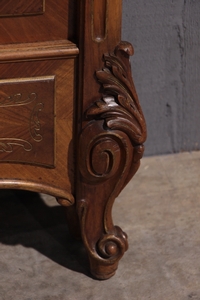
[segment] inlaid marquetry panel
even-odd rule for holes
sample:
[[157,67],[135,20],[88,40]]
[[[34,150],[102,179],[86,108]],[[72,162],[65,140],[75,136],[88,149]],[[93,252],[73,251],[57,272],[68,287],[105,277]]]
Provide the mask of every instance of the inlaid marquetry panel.
[[74,40],[76,33],[76,10],[77,8],[76,1],[72,0],[45,0],[45,2],[42,0],[0,0],[0,44],[26,43],[52,41],[65,40]]
[[37,14],[41,14],[44,12],[45,6],[45,0],[1,0],[0,11],[0,16],[11,16],[9,17],[15,16]]
[[0,162],[20,162],[39,165],[44,165],[48,167],[54,167],[54,94],[54,90],[55,80],[54,76],[46,76],[42,77],[16,79],[0,80]]

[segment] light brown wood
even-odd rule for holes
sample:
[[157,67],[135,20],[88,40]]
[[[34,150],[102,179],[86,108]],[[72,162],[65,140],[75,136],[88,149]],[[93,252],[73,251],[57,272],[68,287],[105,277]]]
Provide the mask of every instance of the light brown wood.
[[114,226],[112,219],[112,207],[115,199],[137,170],[144,150],[143,146],[146,136],[146,125],[131,75],[129,56],[133,54],[133,48],[128,42],[121,42],[121,22],[122,0],[90,0],[74,1],[70,0],[18,1],[4,1],[0,11],[0,166],[0,188],[22,189],[51,194],[56,197],[58,202],[65,207],[70,230],[77,236],[81,236],[89,257],[91,272],[97,279],[107,279],[115,273],[120,259],[128,247],[127,236],[118,226]]

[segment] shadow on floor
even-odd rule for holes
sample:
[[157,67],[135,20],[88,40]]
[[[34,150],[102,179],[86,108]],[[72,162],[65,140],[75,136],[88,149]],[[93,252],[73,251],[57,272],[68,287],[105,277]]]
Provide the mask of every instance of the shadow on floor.
[[36,250],[53,261],[68,269],[84,274],[90,277],[87,255],[81,241],[74,240],[70,234],[66,224],[65,209],[57,205],[53,206],[48,206],[40,196],[39,194],[25,191],[20,191],[0,190],[0,243],[8,245],[16,245],[20,244],[25,247],[30,247]]

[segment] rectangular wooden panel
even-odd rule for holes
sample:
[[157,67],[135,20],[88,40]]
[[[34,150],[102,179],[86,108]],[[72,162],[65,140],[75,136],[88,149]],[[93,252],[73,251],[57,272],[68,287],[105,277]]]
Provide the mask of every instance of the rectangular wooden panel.
[[45,0],[1,0],[0,11],[0,16],[11,16],[9,17],[20,15],[41,14],[44,12],[45,4]]
[[[75,10],[76,8],[74,0],[46,0],[44,5],[43,0],[5,0],[0,0],[0,44],[25,43],[39,42],[48,41],[70,39],[70,40],[75,36],[76,24]],[[21,2],[21,6],[16,6]],[[6,3],[13,3],[13,8],[11,4]],[[3,1],[4,5],[2,7],[2,1]],[[30,7],[27,3],[31,4]]]
[[43,77],[36,77],[29,78],[0,80],[0,162],[19,162],[37,165],[44,165],[47,167],[54,167],[54,94],[54,90],[55,80],[54,76],[47,76]]
[[[70,198],[74,190],[74,153],[73,126],[75,111],[74,87],[75,81],[74,75],[76,67],[74,57],[57,58],[36,60],[29,59],[16,62],[10,61],[0,63],[0,90],[2,90],[1,99],[2,106],[7,105],[11,100],[15,103],[26,102],[30,98],[33,100],[30,104],[13,107],[0,107],[0,138],[6,138],[15,137],[26,140],[30,143],[32,143],[33,149],[29,151],[28,145],[21,146],[17,143],[9,145],[13,148],[13,153],[9,152],[0,152],[2,159],[0,163],[0,188],[22,188],[51,194],[57,197]],[[34,130],[39,141],[34,140],[31,135],[32,130],[34,135]],[[38,124],[39,119],[41,132],[37,130],[38,126],[33,126]],[[34,99],[34,93],[38,94],[37,101]],[[36,103],[39,107],[34,108],[33,103]],[[40,134],[44,140],[40,141]],[[22,94],[23,90],[23,97],[17,94]],[[45,105],[40,106],[39,102]],[[30,122],[33,123],[30,129]],[[8,83],[7,87],[4,85]]]

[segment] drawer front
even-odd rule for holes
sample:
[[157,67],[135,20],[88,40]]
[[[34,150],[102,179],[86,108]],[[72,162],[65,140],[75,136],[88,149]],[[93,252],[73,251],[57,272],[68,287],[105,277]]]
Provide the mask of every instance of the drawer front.
[[49,167],[54,167],[54,119],[55,113],[54,109],[55,85],[55,76],[43,76],[39,77],[19,78],[12,79],[0,80],[0,162],[17,162],[42,165]]
[[1,0],[0,11],[0,44],[23,43],[38,42],[67,39],[72,39],[75,33],[75,0],[17,0]]
[[[73,188],[74,165],[73,158],[73,143],[74,103],[75,102],[74,95],[75,66],[76,58],[63,58],[57,59],[36,60],[0,63],[0,188],[5,187],[12,187],[25,184],[25,188],[49,193],[48,192],[49,187],[54,188],[56,192],[50,192],[56,195],[65,195],[65,191],[72,192]],[[11,181],[8,179],[16,179]],[[62,191],[57,193],[58,190]]]

